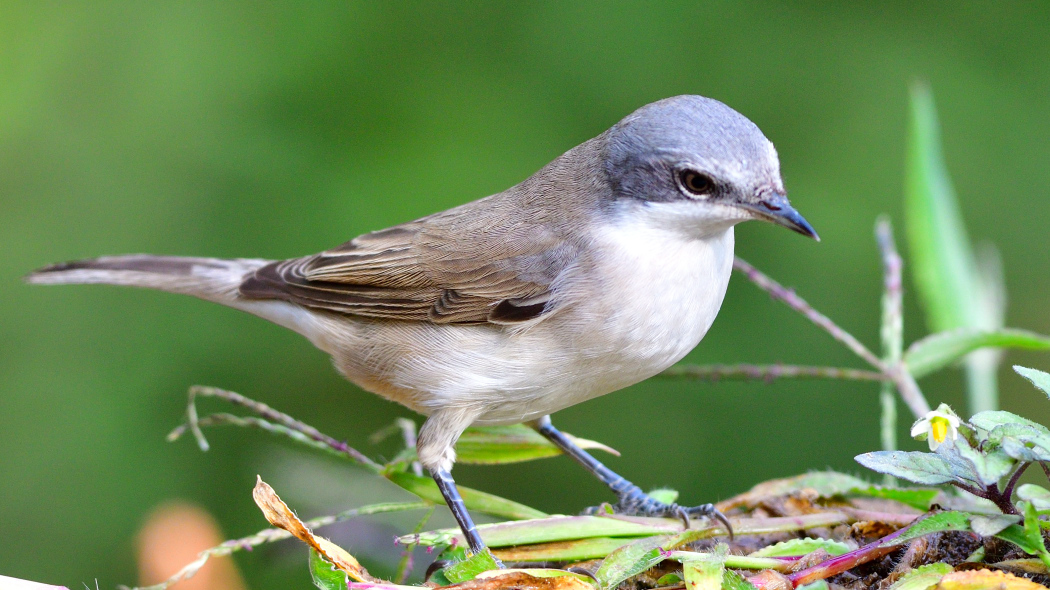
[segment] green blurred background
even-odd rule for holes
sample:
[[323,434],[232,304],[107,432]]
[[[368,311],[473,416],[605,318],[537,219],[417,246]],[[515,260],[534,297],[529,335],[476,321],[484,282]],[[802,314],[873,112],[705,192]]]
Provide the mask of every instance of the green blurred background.
[[[1,2],[0,8],[0,347],[0,574],[68,585],[134,583],[134,534],[151,507],[172,497],[196,501],[214,512],[230,537],[248,534],[266,526],[249,495],[258,472],[307,517],[399,494],[346,467],[293,450],[259,432],[212,431],[213,450],[203,455],[189,440],[167,445],[163,436],[183,416],[187,386],[200,383],[239,391],[282,409],[375,455],[394,451],[369,445],[367,435],[408,412],[339,379],[324,355],[295,334],[246,315],[180,296],[112,288],[33,288],[19,276],[45,263],[104,254],[136,252],[281,258],[308,254],[356,236],[502,190],[647,102],[686,92],[719,98],[756,122],[778,148],[791,199],[822,234],[819,244],[761,223],[738,229],[738,254],[792,287],[872,347],[876,347],[881,272],[871,232],[876,215],[888,211],[900,227],[908,84],[919,77],[931,82],[942,118],[946,156],[972,237],[992,240],[1002,249],[1010,298],[1007,324],[1050,333],[1047,221],[1050,217],[1050,14],[1043,3],[831,3],[732,2],[424,4],[341,2]],[[651,381],[559,413],[555,422],[570,432],[606,442],[624,453],[607,463],[644,487],[672,486],[693,503],[726,497],[762,480],[825,467],[860,472],[851,457],[879,446],[875,385],[825,382],[721,383]],[[711,333],[687,360],[695,362],[783,362],[860,365],[826,336],[737,276]],[[553,512],[573,512],[611,497],[566,458],[515,466],[456,468],[459,481]],[[303,549],[288,544],[237,557],[253,589],[309,587]],[[391,558],[390,535],[413,524],[403,517],[371,520],[346,533],[350,549],[383,574]],[[1050,405],[1018,377],[1002,372],[1002,406],[1050,422]],[[962,405],[961,377],[952,370],[922,382],[930,401]],[[909,290],[905,325],[908,341],[924,333],[922,316]],[[1011,353],[1006,360],[1048,369],[1048,355]]]

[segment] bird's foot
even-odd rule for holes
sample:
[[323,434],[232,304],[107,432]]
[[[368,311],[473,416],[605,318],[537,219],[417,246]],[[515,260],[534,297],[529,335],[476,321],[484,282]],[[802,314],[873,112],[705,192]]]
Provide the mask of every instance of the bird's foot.
[[607,510],[615,514],[631,516],[660,517],[678,518],[683,522],[686,529],[690,528],[690,520],[694,518],[709,518],[717,521],[725,528],[731,540],[733,536],[732,527],[725,515],[710,503],[692,507],[685,507],[675,503],[666,503],[655,499],[644,493],[628,493],[620,496],[620,500],[614,505],[604,504],[586,509],[585,514],[597,514]]

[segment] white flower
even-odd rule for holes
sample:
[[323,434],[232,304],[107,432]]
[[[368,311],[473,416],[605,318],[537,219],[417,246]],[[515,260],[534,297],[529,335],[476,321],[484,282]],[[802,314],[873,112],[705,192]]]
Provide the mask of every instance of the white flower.
[[947,404],[941,403],[937,409],[929,412],[922,418],[915,422],[911,430],[911,436],[918,440],[927,440],[931,451],[935,450],[950,437],[952,441],[958,439],[960,419]]

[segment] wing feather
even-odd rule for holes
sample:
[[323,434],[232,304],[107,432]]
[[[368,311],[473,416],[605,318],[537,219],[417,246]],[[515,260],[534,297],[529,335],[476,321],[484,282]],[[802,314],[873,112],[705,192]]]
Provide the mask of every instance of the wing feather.
[[532,320],[548,312],[553,280],[575,259],[576,249],[570,242],[537,223],[489,224],[466,207],[413,222],[361,236],[328,251],[311,256],[272,263],[249,275],[239,288],[242,296],[250,298],[282,299],[312,308],[348,315],[384,319],[426,321],[437,323],[479,323],[514,324]]

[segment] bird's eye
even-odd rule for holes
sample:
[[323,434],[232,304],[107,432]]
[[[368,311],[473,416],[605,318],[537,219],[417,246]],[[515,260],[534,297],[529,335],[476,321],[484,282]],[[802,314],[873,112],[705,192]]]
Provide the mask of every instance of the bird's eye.
[[692,170],[684,170],[679,173],[679,179],[683,188],[690,193],[697,196],[710,194],[714,191],[715,185],[714,181],[708,176]]

